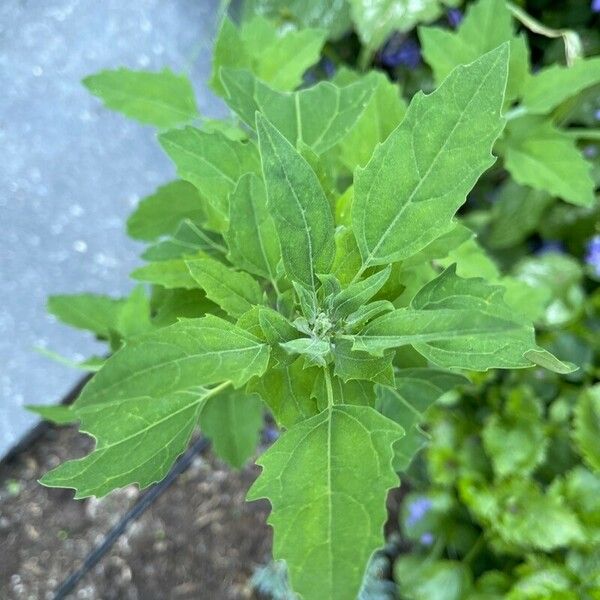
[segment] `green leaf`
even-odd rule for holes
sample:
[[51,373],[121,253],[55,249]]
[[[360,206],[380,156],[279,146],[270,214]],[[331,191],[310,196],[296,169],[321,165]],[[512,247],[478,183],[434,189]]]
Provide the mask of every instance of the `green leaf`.
[[551,492],[544,493],[537,482],[529,478],[516,477],[504,481],[491,489],[465,479],[461,484],[460,495],[476,518],[489,530],[488,535],[495,534],[501,544],[501,550],[519,556],[532,549],[536,549],[548,552],[582,542],[585,538],[583,529],[575,514],[565,503],[562,497]]
[[419,34],[425,60],[432,68],[436,80],[439,84],[456,66],[470,63],[481,56],[506,42],[510,43],[509,73],[506,96],[507,100],[512,100],[518,95],[529,70],[527,45],[524,38],[515,36],[512,17],[505,0],[480,0],[470,5],[464,18],[457,31],[453,32],[437,27],[420,27]]
[[123,338],[127,339],[152,329],[152,323],[150,317],[150,302],[146,292],[143,286],[138,285],[124,301],[120,311],[119,312],[115,326],[115,331],[120,334]]
[[591,166],[583,157],[577,147],[574,139],[554,127],[551,122],[535,117],[522,117],[509,122],[499,148],[504,158],[505,166],[516,182],[550,194],[576,205],[592,207],[595,202],[594,189],[595,185],[591,175]]
[[314,86],[292,93],[284,93],[273,90],[245,70],[222,69],[221,76],[226,92],[225,98],[228,104],[249,127],[255,128],[255,112],[261,112],[293,146],[300,148],[302,143],[311,148],[315,153],[320,154],[331,148],[345,136],[356,124],[357,119],[362,115],[380,80],[375,74],[371,74],[352,84],[340,87],[329,82],[321,82]]
[[530,114],[547,114],[567,100],[587,88],[600,83],[600,56],[587,59],[581,59],[568,67],[557,65],[545,68],[527,79],[523,91],[523,105]]
[[377,49],[393,31],[398,30],[404,32],[411,30],[420,22],[434,20],[442,14],[443,3],[455,5],[457,2],[444,2],[444,0],[425,0],[421,2],[414,2],[410,0],[349,0],[352,17],[363,45],[372,50]]
[[188,443],[197,421],[199,409],[204,400],[220,390],[221,385],[211,390],[199,387],[192,390],[172,392],[151,399],[143,396],[124,398],[120,401],[93,405],[77,411],[76,416],[81,422],[81,430],[93,436],[97,440],[96,450],[82,459],[68,461],[46,474],[39,482],[49,487],[69,487],[76,490],[75,499],[93,496],[101,497],[117,488],[136,483],[143,488],[162,479],[168,472],[177,456],[183,452]]
[[185,75],[178,75],[167,69],[160,72],[136,71],[121,68],[116,70],[106,70],[85,78],[83,83],[91,93],[100,98],[107,107],[143,123],[154,125],[161,128],[170,128],[192,120],[198,116],[193,88]]
[[268,522],[275,528],[273,558],[287,560],[292,588],[306,600],[321,600],[325,598],[356,598],[367,561],[374,550],[383,543],[382,529],[387,516],[385,505],[387,491],[399,482],[391,464],[393,454],[392,445],[404,434],[400,427],[367,406],[336,406],[294,426],[280,437],[278,441],[257,460],[263,471],[248,493],[249,500],[268,498],[273,508]]
[[410,368],[397,371],[394,387],[376,386],[377,396],[376,408],[385,416],[396,422],[405,430],[406,434],[395,446],[395,455],[394,466],[399,471],[405,471],[416,454],[425,444],[427,439],[420,426],[424,422],[426,411],[445,393],[469,381],[463,376],[445,371],[427,368]]
[[525,477],[530,476],[537,466],[545,459],[548,441],[544,427],[542,409],[539,400],[526,394],[516,391],[509,397],[502,414],[494,414],[487,420],[482,433],[484,448],[492,463],[494,470],[498,477],[505,477],[511,475],[516,475]]
[[[420,92],[413,98],[403,122],[376,150],[366,167],[356,172],[352,213],[353,226],[363,261],[363,267],[392,262],[410,257],[453,226],[452,218],[481,174],[494,162],[490,149],[503,127],[503,120],[500,113],[504,95],[508,55],[508,47],[504,45],[466,66],[457,67],[438,89],[427,97]],[[424,127],[429,135],[423,135]]]
[[275,224],[267,209],[266,193],[262,179],[252,174],[247,174],[240,179],[230,198],[229,228],[225,236],[229,249],[228,257],[233,264],[252,273],[273,281],[277,280],[277,266],[281,258],[281,253],[277,237]]
[[590,467],[597,472],[600,472],[600,383],[586,390],[579,397],[575,411],[575,415],[573,437],[579,452]]
[[72,423],[78,420],[77,414],[71,410],[70,406],[62,405],[27,405],[25,408],[30,411],[37,414],[46,420],[58,425],[64,425]]
[[238,469],[243,467],[257,449],[263,424],[263,405],[259,397],[253,394],[249,394],[239,391],[229,391],[209,399],[203,405],[200,415],[200,427],[205,436],[211,439],[213,449],[217,455],[231,466]]
[[47,311],[64,323],[77,328],[91,331],[104,338],[109,338],[111,330],[116,329],[116,323],[124,302],[122,299],[116,299],[106,296],[91,294],[77,294],[73,295],[55,295],[48,298]]
[[582,286],[583,272],[580,262],[574,258],[558,252],[547,252],[539,256],[525,257],[514,266],[512,276],[519,281],[524,283],[539,294],[543,294],[543,311],[537,321],[544,327],[563,327],[576,319],[583,309],[585,301],[585,293]]
[[143,266],[135,270],[131,273],[131,277],[139,281],[160,285],[168,289],[180,288],[189,289],[195,289],[200,287],[197,281],[192,277],[187,266],[185,258],[174,258],[176,259],[158,261]]
[[387,349],[411,344],[417,351],[435,364],[442,367],[485,371],[491,368],[522,368],[532,366],[533,362],[525,356],[528,351],[540,349],[536,346],[533,327],[522,320],[502,299],[504,291],[502,287],[487,284],[482,278],[462,279],[456,276],[454,268],[449,268],[419,291],[407,309],[400,309],[386,314],[370,322],[360,334],[354,337],[354,348],[377,354]]
[[493,248],[505,249],[515,246],[523,242],[529,235],[535,231],[547,210],[553,202],[552,197],[545,192],[518,185],[510,178],[501,188],[492,208],[490,228],[486,235],[486,244]]
[[236,271],[213,259],[201,257],[202,258],[190,258],[185,261],[191,276],[205,292],[207,297],[218,305],[230,315],[237,318],[249,310],[254,306],[262,303],[263,293],[257,282],[248,274],[244,272]]
[[256,15],[255,17],[242,23],[239,29],[227,18],[223,19],[215,45],[211,85],[217,93],[223,94],[224,90],[219,75],[220,69],[224,67],[249,69],[254,75],[279,90],[292,90],[301,84],[304,72],[319,60],[321,49],[326,39],[326,31],[318,29],[305,29],[299,30],[289,27],[279,27],[273,22]]
[[229,215],[229,206],[228,195],[232,192],[241,176],[247,172],[258,173],[260,168],[256,147],[250,142],[233,141],[220,132],[208,133],[193,127],[167,131],[159,135],[160,144],[175,164],[179,177],[192,183],[207,201],[206,209],[211,227],[220,232],[226,231]]
[[332,314],[334,319],[339,319],[347,317],[362,307],[378,293],[380,289],[384,286],[390,275],[392,267],[388,266],[387,267],[363,280],[351,284],[346,288],[334,296],[332,300]]
[[129,218],[127,222],[127,229],[128,235],[136,239],[151,241],[176,232],[182,220],[187,219],[196,224],[200,224],[205,220],[204,202],[194,186],[184,181],[173,181],[161,187],[153,194],[141,200],[136,209]]
[[188,318],[197,318],[209,313],[219,312],[218,307],[213,303],[207,299],[203,291],[198,289],[189,290],[183,289],[172,289],[156,288],[153,300],[154,311],[153,322],[156,326],[163,327],[174,323],[181,319]]
[[339,154],[339,160],[352,172],[356,166],[364,166],[370,159],[376,146],[384,141],[388,136],[400,123],[406,111],[407,105],[401,95],[401,91],[396,83],[389,81],[385,74],[374,71],[362,76],[346,69],[337,72],[333,83],[347,85],[369,78],[375,82],[374,92],[361,115],[357,118],[356,123],[338,144]]
[[193,255],[200,253],[205,253],[209,255],[221,256],[226,253],[226,249],[221,242],[221,238],[211,232],[206,232],[198,225],[188,219],[184,219],[179,225],[172,236],[164,238],[146,249],[142,255],[143,259],[152,262],[170,260]]
[[349,14],[349,8],[347,2],[338,0],[248,0],[243,4],[244,14],[247,18],[259,14],[274,18],[278,17],[285,21],[290,20],[300,27],[315,27],[328,30],[330,37],[337,38],[348,30],[351,26]]
[[331,346],[328,341],[314,337],[302,337],[279,344],[285,351],[293,355],[298,354],[304,357],[307,365],[314,366],[325,366],[329,357]]
[[380,357],[373,356],[365,352],[352,350],[352,342],[348,340],[344,340],[340,339],[335,341],[333,348],[333,354],[335,366],[334,374],[346,382],[356,379],[361,380],[366,380],[387,385],[394,385],[394,371],[392,365],[393,353],[389,352]]
[[317,414],[317,403],[312,393],[316,374],[321,369],[311,368],[304,368],[304,361],[301,357],[291,364],[280,368],[269,369],[261,378],[251,381],[248,387],[249,391],[258,393],[270,409],[276,421],[279,426],[288,428]]
[[113,355],[85,388],[75,404],[76,409],[95,404],[118,404],[130,399],[148,398],[158,398],[229,380],[238,388],[252,377],[262,375],[267,367],[269,348],[247,332],[236,326],[213,315],[208,315],[204,318],[183,320],[172,325],[134,338],[122,349]]
[[335,252],[334,237],[334,223],[330,206],[314,172],[302,157],[274,126],[258,113],[256,117],[260,150],[267,193],[269,210],[275,222],[277,233],[281,246],[283,263],[288,276],[294,282],[299,282],[311,290],[315,290],[317,286],[316,273],[328,273],[332,264]]

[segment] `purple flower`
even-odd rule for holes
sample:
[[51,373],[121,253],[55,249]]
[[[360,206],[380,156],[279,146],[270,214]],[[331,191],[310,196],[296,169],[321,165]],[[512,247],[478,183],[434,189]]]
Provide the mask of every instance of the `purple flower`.
[[[596,120],[600,121],[600,109],[599,109],[595,111],[594,115]],[[600,0],[599,1],[600,3]]]
[[410,38],[405,39],[400,36],[396,35],[388,40],[381,52],[380,57],[382,65],[393,68],[401,65],[413,70],[421,64],[421,54],[419,44],[414,40]]
[[432,533],[429,532],[423,533],[420,538],[420,543],[426,546],[430,546],[432,545],[434,541],[434,537]]
[[263,431],[263,438],[264,442],[268,444],[272,443],[278,439],[280,435],[278,429],[272,426],[267,426]]
[[327,78],[332,78],[334,75],[336,70],[336,66],[334,62],[328,57],[323,57],[321,61],[321,66]]
[[592,12],[596,13],[600,13],[600,0],[592,0],[591,7]]
[[463,19],[463,13],[458,9],[454,8],[448,10],[447,15],[447,19],[451,27],[456,28],[459,26]]
[[592,158],[592,159],[598,156],[598,147],[592,144],[585,146],[583,150],[583,153],[586,158]]
[[417,524],[420,520],[424,518],[428,511],[432,508],[432,504],[431,500],[422,497],[417,499],[410,504],[408,508],[407,524],[409,527]]
[[600,235],[595,235],[589,242],[587,246],[587,253],[585,259],[587,264],[591,266],[597,276],[600,276]]

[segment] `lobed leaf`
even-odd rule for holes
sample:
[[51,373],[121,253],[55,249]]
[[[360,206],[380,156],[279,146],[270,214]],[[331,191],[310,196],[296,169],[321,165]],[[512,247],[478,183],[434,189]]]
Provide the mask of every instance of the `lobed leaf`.
[[190,121],[199,116],[191,83],[185,75],[178,75],[167,69],[158,72],[138,71],[121,68],[116,70],[106,70],[84,78],[83,83],[90,92],[101,99],[107,107],[143,123],[154,125],[161,128],[170,128]]
[[[352,222],[364,268],[405,259],[418,252],[453,225],[452,218],[481,174],[494,162],[490,149],[504,126],[501,114],[507,70],[508,46],[503,45],[467,66],[458,66],[436,91],[428,96],[419,93],[413,99],[402,123],[375,151],[366,168],[356,170]],[[422,133],[424,126],[428,135]]]
[[314,171],[283,135],[261,114],[257,113],[257,128],[269,210],[274,220],[281,247],[283,264],[290,281],[299,283],[314,291],[317,287],[316,274],[329,272],[335,254],[334,237],[334,224],[331,209]]
[[379,81],[375,74],[371,74],[352,84],[341,87],[328,82],[320,82],[314,86],[291,93],[283,93],[274,90],[256,78],[249,72],[241,70],[221,69],[221,76],[226,92],[225,98],[227,103],[251,129],[256,127],[255,115],[257,111],[262,113],[292,145],[298,148],[304,144],[320,155],[332,147],[351,131],[366,108]]
[[387,517],[385,498],[387,491],[399,481],[391,465],[393,453],[392,446],[403,434],[402,428],[369,407],[338,405],[294,426],[281,436],[277,442],[257,460],[264,469],[248,493],[248,499],[268,498],[273,508],[268,522],[274,527],[274,559],[286,558],[293,589],[306,600],[320,600],[324,598],[355,598],[359,591],[366,562],[374,550],[381,545],[383,525]]

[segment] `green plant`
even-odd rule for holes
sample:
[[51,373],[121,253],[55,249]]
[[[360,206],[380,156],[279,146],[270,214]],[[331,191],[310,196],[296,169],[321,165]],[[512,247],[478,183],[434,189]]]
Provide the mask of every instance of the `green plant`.
[[[478,229],[483,245],[499,249],[523,242],[538,226],[544,210],[570,202],[595,215],[594,179],[575,142],[589,133],[573,133],[555,119],[575,96],[600,80],[597,59],[581,60],[573,67],[552,67],[533,77],[529,75],[527,47],[502,0],[482,0],[474,5],[457,33],[421,28],[425,54],[439,85],[431,94],[416,93],[407,105],[398,88],[381,73],[340,70],[333,79],[294,91],[328,38],[337,38],[340,23],[327,8],[299,30],[255,14],[274,11],[274,3],[256,1],[251,17],[237,26],[225,18],[217,40],[212,85],[232,109],[231,119],[205,120],[197,112],[191,86],[183,75],[109,70],[85,79],[86,86],[113,109],[161,129],[157,138],[181,177],[142,201],[128,222],[129,235],[150,243],[133,278],[152,285],[150,298],[141,285],[125,300],[89,295],[52,297],[48,307],[59,319],[108,341],[114,354],[106,361],[95,359],[82,366],[99,370],[70,408],[35,408],[43,415],[61,422],[79,421],[82,430],[97,439],[96,449],[86,458],[65,463],[42,478],[44,485],[75,488],[77,498],[103,495],[130,482],[145,486],[162,479],[198,424],[214,441],[215,451],[236,468],[255,452],[266,406],[284,433],[257,461],[263,468],[248,497],[270,499],[275,558],[286,559],[293,587],[304,599],[356,598],[369,556],[381,545],[386,495],[427,439],[422,429],[426,411],[450,390],[465,389],[465,404],[480,384],[486,393],[501,376],[489,369],[523,369],[536,366],[570,377],[575,368],[536,344],[533,322],[544,328],[558,314],[568,321],[581,300],[581,269],[565,256],[546,257],[542,279],[537,263],[501,270],[472,233]],[[502,477],[519,467],[525,475],[544,460],[545,438],[536,428],[543,409],[526,386],[515,385],[515,402],[485,421],[484,447]],[[478,191],[500,186],[501,201],[491,210],[471,210],[457,217],[474,185]],[[349,4],[365,45],[364,62],[389,32],[367,31],[369,20],[360,18],[361,2]],[[537,443],[503,459],[498,439],[506,434]],[[444,442],[445,431],[433,419],[432,457]],[[431,13],[413,15],[406,26],[437,16],[443,3],[433,2]],[[593,433],[581,425],[588,461],[594,460]],[[597,410],[595,392],[584,401],[580,412]],[[492,148],[512,177],[508,179],[496,164]],[[558,505],[539,506],[555,516],[562,510]],[[485,26],[493,13],[495,26],[486,33]],[[508,378],[532,378],[517,371]],[[434,530],[413,533],[417,540]],[[441,504],[452,494],[444,487]]]

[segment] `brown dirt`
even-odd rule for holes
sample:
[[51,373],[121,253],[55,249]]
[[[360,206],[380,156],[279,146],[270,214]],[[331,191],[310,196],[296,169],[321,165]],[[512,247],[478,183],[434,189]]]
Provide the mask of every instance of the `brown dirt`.
[[[245,503],[245,492],[257,475],[256,467],[249,467],[240,472],[233,472],[208,453],[195,459],[193,464],[120,539],[109,553],[80,584],[77,592],[70,598],[100,600],[135,600],[158,599],[189,600],[241,599],[253,597],[247,582],[254,569],[270,559],[271,533],[265,522],[269,505],[262,502]],[[74,501],[70,491],[44,488],[36,481],[41,475],[64,460],[84,455],[92,447],[91,439],[77,434],[74,428],[49,429],[34,445],[0,468],[0,598],[8,600],[49,600],[58,584],[76,567],[140,495],[134,486],[118,491],[101,500]]]

